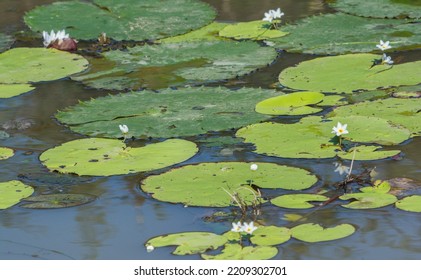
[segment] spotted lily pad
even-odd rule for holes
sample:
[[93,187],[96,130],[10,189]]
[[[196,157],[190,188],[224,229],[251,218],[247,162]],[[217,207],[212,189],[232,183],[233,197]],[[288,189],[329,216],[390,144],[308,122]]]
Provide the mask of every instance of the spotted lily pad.
[[249,246],[243,247],[239,244],[226,244],[221,254],[216,255],[204,254],[201,255],[202,258],[208,260],[265,260],[273,258],[277,255],[278,251],[276,247],[268,246]]
[[30,186],[26,185],[21,182],[16,180],[12,180],[12,181],[5,182],[1,182],[0,185],[0,209],[6,209],[20,202],[21,200],[22,199],[27,197],[31,195],[34,191],[34,189]]
[[311,202],[323,202],[328,200],[329,198],[323,195],[311,194],[285,194],[287,195],[282,195],[271,199],[271,203],[279,207],[294,209],[304,209],[313,208],[314,206]]
[[226,130],[265,120],[270,117],[259,114],[254,111],[255,104],[263,99],[280,94],[273,90],[246,88],[235,90],[223,88],[200,87],[202,88],[185,88],[177,90],[166,89],[158,93],[150,91],[135,92],[128,94],[117,95],[100,98],[74,106],[56,114],[57,118],[63,123],[69,125],[71,129],[79,133],[91,136],[111,137],[116,138],[121,137],[121,132],[117,129],[119,124],[124,123],[130,128],[130,132],[135,137],[162,137],[189,136],[203,134],[212,131]]
[[350,209],[371,209],[384,207],[392,204],[396,202],[397,198],[393,195],[386,193],[367,192],[363,193],[352,193],[343,195],[339,197],[342,200],[354,200],[349,203],[341,206]]
[[9,148],[4,147],[0,147],[0,160],[2,160],[12,157],[14,154],[14,150]]
[[172,37],[165,38],[157,41],[160,43],[177,43],[195,41],[208,41],[223,40],[223,38],[219,37],[218,34],[220,30],[229,25],[228,23],[216,22],[212,22],[212,23],[201,28],[184,34]]
[[10,48],[10,47],[14,41],[12,37],[8,35],[1,33],[0,34],[0,52],[2,52]]
[[333,227],[327,228],[323,228],[320,224],[308,223],[307,224],[303,224],[295,227],[291,229],[292,237],[293,237],[302,241],[313,243],[315,242],[319,242],[335,240],[347,237],[351,235],[355,232],[355,227],[349,224],[343,224]]
[[299,63],[297,66],[288,68],[282,71],[279,76],[279,81],[282,85],[293,89],[328,92],[351,92],[357,90],[373,90],[380,87],[387,87],[405,85],[414,85],[421,82],[421,61],[419,61],[397,64],[392,67],[388,65],[378,65],[371,67],[373,59],[379,59],[380,55],[368,54],[349,54],[346,55],[323,57]]
[[218,163],[203,163],[196,165],[189,165],[173,169],[162,174],[150,176],[142,181],[141,187],[143,191],[149,193],[156,199],[169,202],[180,203],[191,206],[225,207],[232,205],[236,205],[232,197],[236,192],[246,204],[250,204],[256,199],[257,193],[249,185],[271,189],[279,188],[293,190],[299,190],[308,188],[317,182],[317,178],[305,170],[298,168],[268,163],[257,163],[258,169],[254,171],[250,170],[250,164],[245,162],[222,162]]
[[96,196],[88,194],[49,194],[47,195],[41,195],[29,197],[22,200],[22,201],[27,202],[32,202],[30,203],[23,204],[20,206],[24,208],[37,209],[45,209],[64,208],[82,205],[91,202],[96,199]]
[[210,23],[215,17],[215,10],[203,2],[194,0],[163,0],[159,1],[151,0],[94,0],[93,3],[78,1],[57,2],[44,6],[39,6],[27,13],[24,18],[25,22],[32,30],[37,31],[56,29],[67,29],[73,38],[88,40],[97,38],[98,34],[105,32],[107,36],[116,40],[131,40],[140,41],[148,39],[152,40],[182,34]]
[[152,246],[155,248],[167,246],[177,246],[173,253],[173,254],[178,255],[187,255],[192,254],[203,253],[211,249],[216,249],[229,241],[223,236],[208,232],[185,232],[181,233],[171,234],[160,236],[150,239],[146,242],[145,246]]
[[168,86],[177,86],[189,83],[197,83],[212,82],[244,75],[263,67],[275,60],[277,56],[275,49],[261,46],[257,42],[248,41],[238,42],[223,40],[203,41],[196,41],[158,44],[138,46],[124,50],[109,51],[103,54],[104,58],[90,60],[92,67],[88,73],[72,78],[95,88],[113,89],[117,90],[147,88],[162,88]]
[[267,226],[259,226],[253,233],[252,237],[250,239],[251,242],[256,245],[265,246],[269,246],[278,245],[286,242],[290,239],[291,235],[290,229],[286,228],[287,227]]
[[197,152],[197,148],[195,144],[186,140],[172,139],[138,148],[126,147],[121,141],[112,139],[92,138],[74,140],[48,150],[41,154],[40,159],[47,168],[52,171],[57,171],[61,173],[74,173],[79,175],[100,176],[106,176],[147,171],[163,168],[186,160],[193,156]]
[[395,203],[396,208],[400,209],[405,211],[421,213],[421,196],[419,195],[413,195],[404,198],[400,200]]
[[270,23],[260,20],[256,20],[258,21],[242,22],[238,23],[229,25],[224,28],[219,32],[219,36],[237,39],[238,40],[248,39],[255,40],[264,40],[268,39],[281,37],[287,35],[288,33],[278,29],[270,29]]
[[30,91],[34,89],[34,87],[28,84],[0,84],[0,98],[8,98],[16,96]]

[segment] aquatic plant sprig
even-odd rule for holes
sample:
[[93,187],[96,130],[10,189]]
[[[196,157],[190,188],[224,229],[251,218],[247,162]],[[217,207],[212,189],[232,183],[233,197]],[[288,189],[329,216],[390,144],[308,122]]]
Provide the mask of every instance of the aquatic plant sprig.
[[[394,62],[391,57],[392,56],[389,56],[385,53],[383,53],[381,58],[379,59],[375,59],[372,61],[373,63],[371,67],[369,68],[371,68],[377,65],[389,65],[393,67]],[[384,51],[389,49],[392,48],[389,41],[384,42],[383,40],[380,40],[379,44],[376,45],[377,48],[384,52]]]
[[124,138],[123,137],[123,142],[124,144],[127,138],[127,135],[129,131],[129,129],[127,125],[123,124],[124,125],[119,125],[119,128],[122,133]]
[[284,14],[284,13],[280,11],[282,10],[279,8],[275,10],[269,10],[269,11],[264,13],[265,17],[261,20],[266,21],[267,21],[271,24],[269,28],[270,29],[276,29],[278,28],[278,24],[281,22],[281,18]]
[[335,133],[339,140],[339,145],[342,150],[342,136],[343,134],[347,134],[349,133],[347,129],[347,124],[342,125],[339,121],[337,124],[337,125],[332,128],[332,132],[330,133]]

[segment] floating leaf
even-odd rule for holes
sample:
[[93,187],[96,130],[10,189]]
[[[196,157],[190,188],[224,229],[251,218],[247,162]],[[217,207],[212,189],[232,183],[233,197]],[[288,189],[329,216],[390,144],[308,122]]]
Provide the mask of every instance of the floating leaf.
[[258,21],[242,22],[238,23],[229,25],[224,28],[219,32],[219,36],[237,39],[238,40],[248,39],[255,40],[263,40],[281,37],[287,35],[288,33],[278,29],[270,29],[270,23],[260,20],[256,20]]
[[73,38],[86,40],[95,39],[104,31],[108,37],[118,40],[131,40],[140,41],[148,39],[152,40],[182,34],[210,23],[215,18],[215,10],[201,1],[189,0],[163,0],[159,1],[151,0],[124,0],[120,1],[112,0],[95,0],[91,3],[77,1],[57,2],[44,6],[39,6],[27,13],[24,18],[26,24],[34,31],[67,29]]
[[82,205],[91,202],[96,199],[96,196],[88,194],[50,194],[46,195],[41,195],[29,197],[22,200],[22,201],[27,202],[33,202],[31,203],[27,203],[20,206],[24,208],[37,209],[45,209],[64,208]]
[[322,101],[324,97],[323,93],[315,92],[296,92],[267,99],[260,102],[256,105],[256,112],[264,114],[273,115],[297,115],[312,114],[323,110],[319,108],[314,108],[306,105],[313,105],[318,103]]
[[286,242],[290,239],[291,235],[290,229],[286,228],[287,227],[267,226],[259,226],[253,233],[252,237],[250,239],[251,242],[256,245],[265,246],[269,246],[278,245]]
[[388,184],[390,184],[391,188],[391,189],[390,193],[394,195],[401,195],[409,191],[414,190],[421,188],[421,184],[420,183],[408,178],[394,178],[387,180]]
[[270,259],[276,256],[278,252],[277,248],[269,246],[258,246],[254,247],[250,246],[243,247],[239,244],[226,244],[221,254],[217,255],[202,254],[201,257],[207,260],[265,260]]
[[142,181],[141,187],[143,191],[150,193],[156,199],[169,202],[180,203],[191,206],[199,206],[222,207],[235,205],[231,196],[237,192],[246,204],[250,204],[255,200],[257,193],[250,187],[250,183],[260,188],[267,188],[272,189],[279,188],[293,190],[299,190],[308,188],[317,182],[317,178],[305,170],[298,168],[268,163],[257,163],[258,169],[255,171],[250,170],[250,163],[242,162],[222,162],[218,163],[203,163],[196,165],[189,165],[173,169],[162,174],[150,176]]
[[413,195],[404,198],[400,200],[395,203],[396,208],[400,209],[405,211],[421,213],[421,196],[419,195]]
[[287,213],[286,215],[285,213],[281,219],[287,221],[292,222],[296,222],[301,220],[304,221],[308,219],[305,216],[297,214]]
[[[419,24],[409,22],[405,20],[376,19],[359,17],[340,13],[333,14],[326,14],[305,18],[292,25],[283,26],[282,30],[289,33],[287,36],[271,39],[276,48],[285,49],[290,52],[301,52],[313,54],[341,54],[350,52],[354,53],[361,52],[370,52],[376,49],[376,44],[378,44],[380,39],[388,39],[394,48],[401,48],[410,49],[418,48],[421,37],[421,31]],[[347,82],[353,81],[351,77]],[[331,77],[329,79],[335,79]]]
[[4,147],[0,147],[0,160],[2,160],[12,157],[14,154],[14,150],[9,148]]
[[30,91],[34,89],[34,87],[28,84],[0,84],[0,98],[8,98],[16,96]]
[[282,85],[293,89],[328,92],[351,92],[357,90],[373,90],[380,87],[387,87],[405,85],[414,85],[421,82],[421,61],[419,61],[397,64],[392,67],[388,65],[378,65],[371,67],[373,59],[379,59],[381,55],[367,54],[349,54],[346,55],[323,57],[301,62],[297,66],[288,68],[282,71],[279,76],[279,81]]
[[285,194],[287,195],[282,195],[271,199],[271,203],[279,207],[294,209],[304,209],[313,208],[314,206],[311,202],[323,202],[328,200],[329,198],[323,195],[311,194]]
[[5,182],[1,182],[0,185],[0,209],[6,209],[20,202],[20,200],[29,196],[34,192],[34,189],[30,186],[26,185],[21,182],[16,180],[12,180],[12,181]]
[[161,247],[168,246],[177,246],[173,253],[173,254],[178,255],[185,255],[201,253],[205,252],[211,249],[216,249],[221,246],[225,244],[228,240],[223,236],[208,232],[186,232],[182,233],[170,234],[156,237],[151,239],[146,242],[145,246]]
[[196,41],[173,43],[167,43],[138,46],[123,50],[116,50],[103,53],[104,58],[91,60],[92,67],[88,73],[72,78],[95,88],[113,89],[117,90],[146,88],[160,88],[181,85],[188,83],[201,83],[222,80],[244,75],[263,67],[275,60],[277,56],[275,49],[261,46],[257,42],[248,41],[238,42],[217,40],[211,41]]
[[14,40],[11,36],[1,33],[0,34],[0,52],[2,52],[10,48],[10,47],[14,41]]
[[111,139],[91,138],[70,141],[54,148],[48,150],[41,154],[40,159],[48,169],[62,173],[74,173],[79,175],[100,176],[106,176],[147,171],[163,168],[186,160],[193,156],[197,152],[197,148],[195,144],[186,140],[172,139],[138,148],[125,147],[122,141]]
[[119,124],[124,123],[128,125],[133,136],[138,137],[164,137],[189,136],[203,134],[212,131],[217,131],[235,128],[267,119],[269,117],[254,112],[255,103],[265,98],[275,96],[280,93],[273,90],[246,88],[235,90],[223,88],[200,87],[202,88],[185,88],[177,90],[166,89],[158,93],[150,91],[135,92],[127,94],[109,96],[82,103],[55,115],[61,122],[70,126],[76,132],[92,136],[121,137],[121,132],[117,129]]
[[374,182],[374,186],[370,187],[363,187],[359,190],[365,193],[388,193],[391,189],[391,185],[386,181],[376,180],[376,182]]
[[339,197],[340,199],[345,200],[356,200],[347,204],[341,206],[350,209],[371,209],[383,207],[387,206],[396,202],[397,198],[393,195],[385,193],[372,193],[366,192],[368,193],[356,193],[346,194]]
[[295,227],[291,229],[292,235],[295,238],[305,242],[311,242],[309,243],[328,241],[335,240],[347,237],[353,234],[355,230],[354,226],[347,224],[342,224],[334,227],[328,228],[323,228],[320,224],[308,223],[307,224],[303,224]]
[[185,34],[158,40],[158,43],[176,43],[196,41],[211,41],[222,40],[222,38],[218,36],[219,31],[230,24],[227,23],[213,22],[212,23],[199,29],[189,32]]
[[317,106],[325,106],[329,107],[338,106],[344,105],[348,103],[345,99],[346,97],[342,95],[327,95],[326,97],[325,95],[322,101],[323,102],[318,103]]

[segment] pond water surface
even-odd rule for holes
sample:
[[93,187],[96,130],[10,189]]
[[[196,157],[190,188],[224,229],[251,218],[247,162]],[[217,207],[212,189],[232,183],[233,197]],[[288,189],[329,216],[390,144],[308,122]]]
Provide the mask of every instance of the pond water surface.
[[[0,182],[21,179],[36,187],[36,193],[87,193],[97,195],[98,199],[91,203],[77,207],[53,210],[31,210],[16,206],[0,212],[0,259],[199,259],[197,255],[180,257],[171,255],[172,248],[160,248],[151,253],[146,252],[144,243],[153,236],[184,231],[208,231],[221,233],[231,228],[231,221],[209,222],[203,219],[217,209],[196,207],[184,207],[155,200],[140,190],[139,182],[149,174],[144,173],[121,176],[80,178],[50,174],[40,163],[38,158],[41,152],[67,141],[82,138],[57,122],[53,116],[56,111],[83,100],[106,95],[111,91],[93,90],[68,79],[37,84],[35,91],[13,98],[0,100],[0,124],[17,119],[31,119],[32,126],[24,130],[9,130],[11,137],[0,141],[0,146],[13,147],[17,151],[13,157],[0,163]],[[356,233],[341,240],[311,244],[292,240],[280,246],[276,259],[421,259],[421,214],[400,211],[392,207],[363,211],[343,209],[334,203],[311,214],[307,220],[311,222],[333,225],[343,223],[351,223],[357,227]],[[290,22],[310,15],[331,12],[321,0],[288,1],[252,0],[206,0],[218,10],[218,20],[230,22],[261,19],[265,11],[280,7],[285,14],[285,21]],[[200,147],[200,153],[183,164],[210,161],[266,161],[306,168],[319,176],[320,181],[313,189],[328,188],[342,179],[334,170],[333,160],[295,160],[261,156],[253,153],[251,147],[245,146],[243,150],[236,150],[231,153],[221,153],[221,147]],[[402,159],[356,163],[355,170],[375,167],[381,179],[403,177],[421,181],[421,139],[418,137],[399,147],[405,155]],[[282,53],[274,64],[253,74],[220,84],[268,88],[277,82],[278,74],[282,69],[313,57],[308,55]],[[0,32],[11,34],[27,29],[22,20],[23,14],[37,5],[54,2],[50,0],[0,0]],[[263,206],[261,220],[268,224],[287,226],[292,224],[282,219],[284,214],[298,211]],[[14,46],[42,46],[42,38],[35,41],[18,41]],[[406,58],[421,59],[421,52],[405,52]],[[233,132],[223,132],[224,135],[233,135]]]

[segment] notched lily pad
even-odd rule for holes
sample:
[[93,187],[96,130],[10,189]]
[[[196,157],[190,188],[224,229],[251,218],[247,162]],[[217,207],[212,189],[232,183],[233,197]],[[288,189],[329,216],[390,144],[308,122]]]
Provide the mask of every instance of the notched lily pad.
[[30,186],[26,185],[21,182],[16,180],[12,180],[12,181],[5,182],[1,182],[0,185],[0,209],[6,209],[20,202],[21,200],[22,199],[27,197],[31,195],[34,191],[34,189]]
[[289,33],[283,31],[279,29],[270,29],[270,23],[260,20],[256,20],[258,21],[242,22],[229,25],[224,28],[219,32],[219,36],[230,38],[233,38],[239,40],[247,39],[256,40],[263,40],[275,38],[282,37]]
[[406,211],[413,212],[421,213],[421,196],[419,195],[413,195],[404,198],[400,200],[395,203],[396,208]]
[[364,193],[356,193],[346,194],[339,197],[342,200],[354,200],[347,204],[341,206],[346,208],[353,209],[371,209],[384,207],[392,204],[396,202],[397,198],[393,195],[386,193],[373,193],[368,192]]
[[291,229],[292,235],[295,238],[305,242],[311,242],[309,243],[328,241],[335,240],[347,237],[351,235],[355,232],[355,227],[349,224],[343,224],[333,227],[327,228],[323,228],[320,224],[308,223],[307,224],[303,224],[295,227]]
[[0,160],[4,160],[9,158],[13,156],[14,154],[14,150],[9,148],[4,147],[0,147]]
[[285,208],[296,209],[304,209],[313,208],[315,205],[309,202],[323,202],[328,200],[329,198],[323,195],[309,194],[285,194],[287,195],[282,195],[275,198],[271,199],[271,203],[279,207]]
[[259,226],[253,233],[252,237],[250,239],[251,242],[256,245],[263,246],[272,246],[282,244],[286,242],[291,238],[291,234],[290,229],[285,227],[269,226]]
[[49,194],[45,195],[41,195],[29,197],[22,200],[22,201],[27,202],[32,202],[30,203],[23,204],[20,206],[24,208],[37,209],[45,209],[64,208],[77,206],[85,204],[94,201],[96,198],[96,196],[88,194]]
[[207,260],[265,260],[273,258],[277,255],[278,251],[276,247],[268,246],[249,246],[243,247],[239,244],[226,244],[221,254],[216,255],[202,254],[201,257]]

